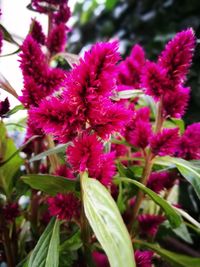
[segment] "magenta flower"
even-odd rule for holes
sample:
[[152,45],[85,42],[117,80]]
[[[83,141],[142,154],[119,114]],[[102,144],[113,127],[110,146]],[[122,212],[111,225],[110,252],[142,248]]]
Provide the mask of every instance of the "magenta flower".
[[188,70],[191,64],[194,49],[195,43],[195,38],[194,33],[192,28],[180,32],[166,45],[165,50],[164,50],[159,58],[158,64],[164,69],[166,70],[168,82],[168,90],[174,90],[177,85],[181,83],[181,84],[185,81]]
[[71,169],[66,165],[61,165],[56,169],[54,174],[58,176],[62,176],[67,178],[70,179],[74,180],[75,178],[75,177]]
[[155,134],[151,137],[150,144],[151,149],[153,154],[161,156],[172,155],[174,154],[177,148],[179,140],[178,129],[179,128],[175,128],[173,129],[163,129],[162,132]]
[[132,120],[127,125],[124,136],[125,136],[126,140],[132,145],[136,147],[143,148],[143,149],[147,146],[148,146],[150,138],[152,134],[151,126],[149,118],[150,114],[150,110],[148,107],[144,107],[134,111],[134,114]]
[[45,40],[46,38],[44,32],[43,32],[41,24],[35,19],[32,19],[31,29],[30,34],[35,41],[40,44],[43,45],[45,44]]
[[53,14],[53,20],[56,25],[59,25],[61,23],[66,23],[69,19],[71,15],[71,12],[69,7],[67,3],[67,1],[64,3],[59,5],[59,10]]
[[145,54],[143,48],[139,45],[135,45],[132,49],[130,56],[129,56],[118,65],[118,90],[125,90],[132,89],[137,88],[135,89],[141,88],[141,79],[142,69],[145,63]]
[[107,256],[106,255],[102,253],[97,251],[93,251],[92,256],[93,259],[96,267],[110,267]]
[[132,111],[127,109],[123,106],[119,104],[113,103],[105,99],[102,103],[98,102],[94,103],[94,104],[90,109],[88,114],[89,120],[91,127],[101,138],[105,139],[109,137],[109,135],[115,132],[122,132],[125,127],[130,120],[132,116]]
[[47,41],[47,47],[49,51],[51,54],[52,55],[59,53],[64,51],[66,42],[66,27],[64,23],[60,23],[59,25],[55,25],[49,35]]
[[193,123],[187,127],[182,137],[181,137],[179,146],[178,151],[178,156],[188,160],[196,159],[200,159],[200,123]]
[[3,101],[0,101],[0,116],[1,118],[5,117],[6,113],[8,112],[10,108],[10,104],[7,96]]
[[152,190],[157,193],[159,193],[163,190],[165,189],[169,189],[174,185],[175,181],[178,177],[177,173],[172,171],[171,172],[167,171],[161,171],[157,172],[152,172],[148,180],[147,187],[148,187]]
[[49,13],[50,10],[60,7],[58,6],[61,5],[67,2],[65,1],[67,0],[32,0],[31,3],[34,9],[39,12],[42,13]]
[[82,128],[85,122],[84,118],[79,117],[74,115],[74,114],[70,109],[70,107],[68,103],[55,97],[51,97],[51,98],[43,100],[38,108],[32,108],[30,113],[34,121],[37,122],[38,126],[43,129],[46,134],[51,134],[60,142],[66,142],[71,141],[75,137],[76,137],[78,133],[82,131]]
[[136,265],[138,267],[152,267],[152,262],[153,252],[151,251],[142,251],[137,249],[134,253],[135,257]]
[[73,145],[68,147],[66,152],[68,160],[74,170],[79,172],[88,171],[90,177],[98,179],[102,183],[107,186],[111,184],[112,177],[114,176],[115,172],[114,157],[114,153],[103,153],[103,144],[98,140],[96,135],[83,134],[82,136],[74,140]]
[[163,216],[150,214],[143,214],[138,216],[138,220],[140,229],[142,235],[147,235],[153,237],[155,236],[158,230],[159,226],[165,219]]
[[154,97],[155,100],[158,100],[161,95],[165,92],[167,88],[166,87],[167,83],[166,82],[166,70],[159,65],[153,62],[147,62],[143,70],[142,79],[142,84],[145,89],[146,94],[150,95],[150,96]]
[[79,218],[80,214],[80,210],[81,206],[80,201],[73,193],[69,193],[65,194],[58,193],[55,197],[49,197],[48,200],[48,209],[51,216],[55,216],[60,220],[65,220],[69,221],[73,219],[74,217],[75,219]]
[[187,87],[185,88],[180,86],[180,87],[177,88],[175,92],[167,92],[163,97],[163,107],[162,114],[164,118],[172,117],[175,118],[181,118],[184,114],[188,104],[189,98],[190,89]]
[[2,212],[6,221],[11,222],[13,222],[14,221],[16,217],[18,217],[20,213],[19,208],[19,207],[18,203],[8,203],[2,208]]

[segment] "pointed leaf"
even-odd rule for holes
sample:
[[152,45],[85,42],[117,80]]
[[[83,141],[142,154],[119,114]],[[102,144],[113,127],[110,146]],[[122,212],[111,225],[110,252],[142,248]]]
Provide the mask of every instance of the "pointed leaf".
[[83,200],[85,213],[88,220],[97,238],[108,257],[111,267],[119,267],[124,266],[124,262],[129,267],[134,267],[135,265],[132,245],[129,234],[118,209],[115,202],[106,188],[97,180],[88,177],[86,173],[84,173],[81,178],[82,187],[83,193]]
[[28,175],[25,175],[20,178],[25,182],[25,183],[29,185],[33,188],[39,190],[40,190],[50,195],[55,195],[58,193],[65,193],[71,191],[75,191],[75,189],[76,181],[67,179],[67,178],[59,176],[47,175],[43,175],[32,174]]
[[116,181],[121,181],[134,184],[136,186],[144,192],[157,204],[164,210],[165,214],[169,221],[172,227],[175,228],[179,226],[180,226],[181,222],[182,222],[181,217],[169,203],[153,191],[137,181],[127,178],[118,178],[120,179],[116,179]]
[[173,252],[159,247],[159,246],[138,240],[136,240],[135,243],[137,243],[141,245],[143,247],[145,247],[154,251],[167,261],[171,263],[173,267],[190,267],[188,266],[195,267],[199,267],[200,265],[200,258],[197,258],[184,255]]
[[59,266],[59,230],[60,222],[54,218],[52,218],[52,219],[43,233],[38,242],[31,255],[28,265],[28,267],[55,267]]

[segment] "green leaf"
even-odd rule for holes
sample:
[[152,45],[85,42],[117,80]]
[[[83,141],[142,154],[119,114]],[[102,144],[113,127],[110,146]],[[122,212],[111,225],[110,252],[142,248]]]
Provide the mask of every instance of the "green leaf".
[[131,240],[128,232],[126,226],[125,226],[115,202],[106,188],[96,179],[88,178],[87,173],[84,173],[81,178],[81,182],[83,193],[83,201],[85,213],[88,220],[97,238],[105,252],[108,257],[111,267],[119,267],[124,266],[124,262],[129,267],[134,267],[135,265]]
[[[19,151],[17,150],[13,140],[7,136],[6,129],[3,123],[1,121],[0,126],[0,157],[2,160],[0,163],[0,186],[6,195],[9,196],[11,193],[13,189],[14,177],[23,162],[23,161],[19,155]],[[8,161],[11,157],[12,155],[12,160]]]
[[168,157],[160,157],[154,162],[157,164],[166,166],[175,165],[176,167],[182,175],[193,187],[196,193],[200,200],[200,172],[196,166],[192,164],[193,163],[180,158],[171,157],[167,156]]
[[28,265],[28,267],[55,267],[59,266],[59,232],[60,222],[54,218],[52,218],[52,219],[43,233],[38,242],[31,255]]
[[108,10],[112,10],[116,5],[118,1],[119,0],[106,0],[106,7]]
[[30,159],[30,162],[37,161],[43,159],[45,157],[50,155],[59,153],[64,152],[69,144],[69,143],[67,144],[61,144],[48,150],[41,153],[35,156]]
[[14,40],[12,36],[1,23],[0,25],[0,29],[3,33],[3,36],[4,40],[5,40],[18,46],[20,45]]
[[81,234],[79,229],[78,231],[74,233],[71,237],[64,241],[60,246],[60,251],[68,250],[73,251],[78,250],[82,245]]
[[188,266],[195,267],[199,267],[200,265],[200,258],[198,258],[187,256],[173,252],[167,250],[159,247],[159,246],[145,242],[137,240],[135,240],[135,243],[137,243],[141,245],[143,247],[150,249],[154,251],[167,261],[171,263],[173,265],[171,266],[180,267],[190,267]]
[[5,116],[10,116],[21,110],[24,110],[25,109],[23,105],[18,105],[16,106],[11,110],[6,113]]
[[59,176],[47,175],[43,175],[32,174],[28,175],[25,175],[20,178],[25,182],[25,183],[29,185],[33,188],[39,190],[40,190],[50,195],[55,195],[58,193],[65,193],[71,191],[75,191],[75,189],[76,181],[70,180],[64,177]]
[[127,178],[119,178],[115,180],[129,183],[132,183],[144,192],[157,204],[164,210],[165,214],[168,219],[170,223],[173,228],[179,227],[181,223],[182,222],[181,217],[175,210],[168,202],[158,195],[153,191],[137,181]]

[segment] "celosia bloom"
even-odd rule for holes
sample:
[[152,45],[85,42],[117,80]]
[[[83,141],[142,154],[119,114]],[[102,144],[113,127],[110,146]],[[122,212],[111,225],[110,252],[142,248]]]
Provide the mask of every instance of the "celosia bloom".
[[7,97],[2,101],[0,101],[0,117],[4,117],[7,112],[9,111],[10,105],[8,98]]
[[100,180],[103,184],[107,186],[111,184],[112,177],[114,176],[115,172],[114,157],[114,153],[103,153],[103,144],[97,139],[96,135],[83,134],[82,136],[76,139],[73,143],[73,145],[68,147],[66,152],[68,160],[74,170],[79,172],[88,171],[90,177]]
[[47,47],[49,51],[51,54],[52,55],[56,54],[60,52],[63,52],[65,48],[66,38],[66,27],[64,23],[60,23],[59,25],[55,25],[49,35],[47,41]]
[[118,90],[120,90],[137,89],[141,87],[141,77],[142,69],[145,63],[145,54],[143,48],[139,45],[135,45],[132,49],[130,56],[128,57],[118,65]]
[[181,138],[178,151],[178,156],[188,160],[196,159],[200,159],[200,123],[193,123],[187,127],[182,137]]
[[165,50],[164,50],[159,58],[159,64],[162,68],[166,70],[168,82],[168,90],[175,90],[176,86],[181,83],[184,82],[190,66],[192,59],[193,52],[195,44],[195,38],[193,30],[191,28],[180,32],[166,45]]
[[102,253],[97,251],[93,251],[92,256],[93,259],[96,267],[110,267],[107,256],[106,255]]
[[41,24],[35,19],[32,19],[32,21],[30,33],[33,39],[38,43],[42,45],[46,44],[45,43],[45,40],[46,38],[44,33],[43,32]]
[[55,197],[49,197],[48,200],[48,208],[51,215],[51,216],[55,216],[59,219],[61,220],[65,220],[69,221],[73,219],[74,218],[79,218],[80,214],[80,207],[81,209],[80,201],[73,193],[63,194],[58,193]]
[[175,181],[178,177],[177,173],[172,171],[160,171],[158,172],[152,172],[148,180],[147,187],[148,187],[152,190],[157,193],[160,193],[164,188],[169,189],[173,186]]
[[154,97],[155,100],[159,99],[159,98],[166,90],[166,70],[157,64],[153,62],[147,62],[144,68],[142,78],[142,84],[145,89],[146,94],[150,95],[150,96]]
[[6,220],[6,221],[11,222],[18,216],[19,216],[19,207],[18,203],[7,203],[3,208],[2,210],[4,217]]
[[20,66],[24,77],[24,88],[22,91],[23,95],[19,98],[22,103],[27,107],[34,106],[38,106],[39,102],[45,97],[49,95],[60,87],[64,79],[65,75],[64,71],[60,69],[53,69],[48,66],[46,57],[43,53],[41,49],[39,44],[31,37],[33,36],[28,35],[22,45],[21,48],[22,51],[20,55],[21,59],[20,62],[21,62]]
[[42,13],[49,13],[50,10],[52,13],[52,9],[55,9],[59,7],[59,5],[61,5],[67,2],[65,1],[67,0],[32,0],[31,2],[34,9],[39,12]]
[[30,113],[34,121],[37,122],[38,126],[42,128],[45,133],[49,134],[53,134],[55,138],[60,142],[64,142],[71,141],[75,137],[76,137],[78,133],[82,131],[82,128],[85,122],[85,119],[77,116],[70,110],[69,102],[65,102],[55,97],[51,97],[51,98],[43,100],[40,104],[39,108],[32,108]]
[[69,19],[71,15],[70,9],[67,3],[67,0],[66,2],[59,5],[59,10],[56,12],[54,12],[53,17],[53,22],[57,25],[59,25],[61,23],[66,23]]
[[153,252],[151,251],[147,251],[135,250],[134,254],[135,256],[136,266],[139,267],[152,267],[152,262]]
[[136,147],[143,148],[143,149],[149,144],[149,140],[151,136],[152,133],[151,126],[149,119],[150,112],[149,108],[145,107],[137,110],[135,110],[133,117],[129,124],[127,126],[124,135],[127,141],[132,145]]
[[185,88],[181,86],[177,88],[175,92],[166,92],[168,93],[164,94],[162,104],[162,114],[164,118],[172,117],[173,118],[181,118],[184,114],[188,104],[189,99],[189,95],[190,89],[187,87]]
[[178,128],[173,128],[175,129],[163,129],[162,132],[155,134],[151,137],[150,144],[151,150],[154,155],[164,156],[169,155],[173,155],[175,152],[177,148],[179,140],[178,129]]
[[163,216],[150,214],[143,214],[138,216],[138,220],[140,229],[142,235],[147,235],[153,237],[155,236],[158,230],[159,226],[165,219]]
[[60,165],[55,171],[55,175],[61,176],[65,177],[69,179],[73,179],[71,180],[75,179],[75,176],[73,174],[72,170],[68,167],[65,165]]

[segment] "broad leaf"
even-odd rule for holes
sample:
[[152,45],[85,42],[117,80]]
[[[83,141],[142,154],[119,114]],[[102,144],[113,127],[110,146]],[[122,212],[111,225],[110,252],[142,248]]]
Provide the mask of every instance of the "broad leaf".
[[[6,129],[3,123],[0,123],[0,156],[1,160],[0,165],[0,187],[8,197],[10,195],[13,189],[14,176],[19,169],[23,161],[20,157],[19,155],[19,151],[17,150],[13,140],[11,138],[7,137],[6,130]],[[12,159],[13,160],[9,161],[8,160],[12,155]]]
[[200,258],[198,258],[187,256],[173,252],[167,250],[159,247],[159,246],[145,242],[139,241],[136,240],[135,243],[137,243],[141,245],[141,247],[145,247],[154,251],[167,261],[171,263],[173,267],[187,267],[191,266],[192,267],[199,267],[200,265]]
[[18,105],[16,106],[11,110],[6,113],[5,116],[10,116],[21,110],[24,110],[24,106],[22,105]]
[[127,178],[118,178],[120,179],[116,179],[116,181],[120,181],[134,184],[136,186],[144,192],[157,204],[164,210],[165,214],[169,221],[172,227],[175,228],[179,226],[180,226],[182,219],[181,221],[181,217],[169,203],[153,191],[137,181]]
[[65,193],[71,191],[75,191],[75,187],[76,183],[74,180],[70,180],[64,177],[59,176],[47,175],[43,175],[31,174],[29,175],[25,175],[20,178],[25,182],[25,183],[29,185],[33,188],[39,190],[40,190],[50,195],[55,195],[58,193]]
[[0,25],[0,29],[3,33],[3,36],[4,40],[5,40],[18,46],[20,45],[14,40],[12,36],[1,23]]
[[97,180],[88,177],[86,173],[84,173],[81,178],[82,187],[83,193],[83,201],[85,213],[88,220],[97,238],[108,257],[111,267],[119,267],[124,266],[124,262],[129,267],[134,267],[135,265],[131,240],[127,230],[125,226],[115,202],[106,188]]
[[28,265],[28,267],[58,267],[59,265],[59,232],[60,222],[54,218],[50,221],[50,222],[40,238],[38,242],[31,255]]
[[193,187],[198,197],[200,198],[200,172],[196,167],[196,166],[192,164],[193,163],[180,158],[170,157],[166,156],[168,157],[162,157],[158,158],[155,162],[157,164],[166,166],[175,165],[176,167],[182,175]]
[[60,246],[60,251],[68,250],[72,251],[77,250],[82,246],[81,234],[79,230],[78,231],[74,233],[71,237],[64,241]]
[[55,147],[51,148],[50,149],[39,154],[35,156],[30,159],[30,162],[37,161],[43,159],[45,157],[50,155],[59,153],[64,152],[69,144],[69,143],[67,144],[61,144]]

